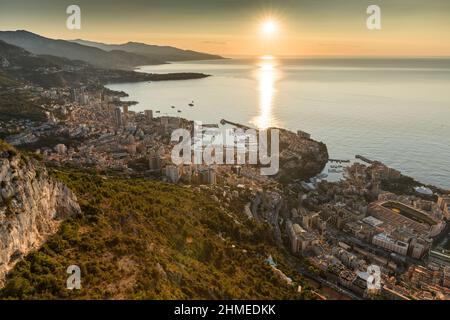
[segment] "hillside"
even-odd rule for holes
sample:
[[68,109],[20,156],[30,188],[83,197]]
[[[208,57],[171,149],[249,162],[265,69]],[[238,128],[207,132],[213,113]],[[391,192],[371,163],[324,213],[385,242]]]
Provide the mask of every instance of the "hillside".
[[0,88],[17,85],[21,83],[37,85],[45,88],[70,86],[74,87],[84,85],[100,85],[115,82],[163,81],[170,80],[199,79],[209,76],[201,73],[182,73],[160,74],[150,74],[125,70],[96,68],[82,61],[47,55],[35,55],[19,47],[12,45],[0,40]]
[[[64,222],[58,233],[51,237],[40,250],[32,253],[19,263],[9,275],[4,289],[0,291],[0,298],[49,299],[57,298],[94,299],[108,298],[121,299],[280,299],[310,298],[311,292],[288,264],[284,253],[274,245],[271,232],[261,225],[247,219],[243,213],[230,211],[222,208],[204,191],[158,182],[99,175],[95,173],[59,169],[53,170],[52,175],[69,186],[75,193],[81,206],[82,213]],[[67,267],[73,264],[80,265],[82,276],[82,290],[69,291],[65,289]],[[280,269],[304,288],[302,294],[297,293],[296,285],[288,285],[264,262],[268,254],[272,254]]]
[[136,43],[128,43],[124,45],[106,45],[98,43],[79,40],[75,41],[57,40],[45,37],[23,30],[15,31],[0,31],[0,40],[5,42],[22,48],[36,55],[47,55],[66,58],[72,60],[80,60],[90,64],[96,67],[110,69],[132,69],[138,66],[145,65],[163,64],[169,61],[200,60],[209,59],[218,59],[222,57],[188,50],[183,50],[172,47],[162,47]]
[[[8,121],[12,119],[28,119],[34,121],[39,121],[43,122],[47,120],[47,117],[44,109],[40,106],[38,102],[32,100],[27,94],[20,92],[0,92],[0,121]],[[1,127],[0,130],[1,133]]]
[[36,160],[20,153],[0,140],[0,266],[0,288],[4,283],[5,275],[21,258],[31,251],[40,247],[47,237],[57,231],[61,221],[79,212],[80,208],[72,192],[63,184],[50,177],[45,168]]
[[0,72],[0,87],[8,87],[17,85],[17,81],[16,81],[13,79],[8,75],[1,71]]
[[[70,74],[78,74],[78,78],[84,78],[81,72],[76,72],[86,69],[89,65],[81,61],[74,61],[64,58],[45,55],[39,56],[33,54],[17,46],[9,44],[0,40],[0,87],[7,87],[20,85],[22,83],[30,83],[44,87],[61,86],[70,82],[71,80]],[[70,68],[72,72],[65,71]]]
[[130,42],[123,44],[108,44],[78,39],[72,41],[82,45],[95,47],[107,51],[111,51],[118,50],[133,53],[153,59],[163,59],[166,61],[177,61],[200,60],[225,59],[219,55],[215,55],[189,50],[184,50],[169,46],[163,46],[151,45],[143,43],[134,42]]
[[129,69],[141,65],[159,64],[164,63],[164,59],[152,58],[146,57],[131,53],[122,51],[117,51],[109,52],[90,46],[86,46],[73,42],[62,40],[56,40],[48,38],[23,30],[16,31],[0,31],[0,40],[22,48],[36,55],[48,55],[66,58],[72,60],[82,60],[96,67],[118,69]]
[[18,46],[9,44],[9,43],[0,40],[0,54],[2,65],[1,63],[0,68],[16,67],[20,66],[20,68],[26,68],[47,67],[51,67],[55,65],[53,62],[43,57],[39,57]]

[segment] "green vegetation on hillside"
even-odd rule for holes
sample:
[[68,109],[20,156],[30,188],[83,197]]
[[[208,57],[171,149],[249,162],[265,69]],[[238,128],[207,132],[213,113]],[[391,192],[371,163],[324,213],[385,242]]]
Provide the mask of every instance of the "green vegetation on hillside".
[[37,104],[29,99],[25,94],[17,93],[6,92],[2,92],[0,95],[0,121],[8,121],[12,119],[28,119],[34,121],[46,121],[47,118],[44,109]]
[[[86,62],[78,60],[70,60],[61,56],[41,55],[36,56],[27,51],[22,48],[9,44],[0,40],[0,56],[7,59],[9,66],[0,69],[0,86],[14,86],[20,83],[33,84],[44,88],[59,87],[75,87],[87,85],[95,85],[116,82],[164,81],[173,80],[199,79],[208,77],[208,75],[200,73],[147,74],[147,73],[108,68],[104,69],[92,66]],[[130,59],[125,59],[124,55],[132,55],[134,54],[123,52],[104,52],[104,54],[119,56],[122,60],[126,60],[126,65],[145,65],[144,60],[139,63],[130,61]],[[101,50],[91,47],[85,47],[91,50],[103,52]],[[78,47],[83,47],[75,43],[67,42]],[[104,63],[104,59],[99,59]]]
[[[0,292],[0,298],[39,299],[105,299],[286,299],[309,298],[311,293],[307,286],[288,265],[285,254],[273,244],[271,233],[264,225],[249,220],[241,213],[233,213],[221,208],[204,191],[196,192],[190,188],[153,181],[102,176],[95,173],[60,169],[51,171],[51,175],[67,184],[76,193],[83,213],[63,222],[58,233],[50,237],[41,249],[28,255],[23,261],[19,262],[8,276],[6,286]],[[304,288],[302,294],[297,293],[296,286],[289,286],[278,277],[265,262],[267,254],[272,254],[280,269]],[[67,267],[74,264],[80,266],[82,275],[82,290],[66,290]]]
[[1,139],[0,140],[0,153],[8,152],[8,154],[13,155],[17,154],[17,152],[15,148],[14,148],[10,145]]
[[13,79],[7,75],[3,72],[0,71],[0,87],[5,87],[14,86],[18,84],[16,80]]

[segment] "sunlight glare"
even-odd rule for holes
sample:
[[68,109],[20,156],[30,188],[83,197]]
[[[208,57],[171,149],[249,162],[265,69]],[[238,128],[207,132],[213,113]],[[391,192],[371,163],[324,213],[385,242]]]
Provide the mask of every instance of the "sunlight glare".
[[262,27],[262,32],[266,35],[273,35],[277,30],[277,25],[275,21],[273,20],[267,20],[263,22]]
[[265,129],[272,126],[276,125],[273,115],[273,110],[274,97],[276,92],[275,83],[279,76],[278,71],[276,67],[276,63],[273,56],[264,56],[260,58],[259,69],[257,76],[259,84],[259,114],[252,122],[256,125],[258,129]]

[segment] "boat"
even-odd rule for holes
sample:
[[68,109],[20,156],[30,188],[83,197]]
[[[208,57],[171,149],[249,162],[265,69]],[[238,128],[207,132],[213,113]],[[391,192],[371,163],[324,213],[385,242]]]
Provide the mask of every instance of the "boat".
[[316,178],[319,179],[324,179],[328,177],[329,176],[325,173],[321,173],[317,175]]
[[414,187],[414,190],[418,193],[425,195],[429,195],[429,196],[433,195],[433,191],[430,189],[426,187],[422,186],[418,187]]

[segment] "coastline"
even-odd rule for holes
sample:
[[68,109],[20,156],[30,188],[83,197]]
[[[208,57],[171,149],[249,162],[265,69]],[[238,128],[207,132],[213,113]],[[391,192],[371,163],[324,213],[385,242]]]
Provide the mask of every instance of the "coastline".
[[[450,187],[449,189],[436,185],[422,182],[411,176],[401,174],[406,179],[403,183],[403,188],[404,190],[408,189],[409,194],[416,194],[413,188],[418,187],[423,187],[428,188],[432,190],[434,194],[450,192]],[[237,122],[222,119],[216,123],[228,123],[234,126],[244,128],[249,128],[248,126]],[[329,160],[334,160],[332,159],[328,159],[329,157],[328,151],[326,151],[327,156],[327,160],[323,167],[321,171],[311,176],[306,180],[320,174],[324,172],[328,164],[330,164]],[[212,76],[199,73],[191,73],[190,75],[194,75],[194,77],[187,80],[206,78]],[[132,107],[139,103],[139,101],[121,101],[122,104]],[[162,79],[159,81],[170,81],[173,74],[166,74],[166,79]],[[296,134],[294,132],[288,129],[284,128],[275,128],[292,134]],[[355,154],[352,162],[358,161],[358,154]],[[177,117],[185,121],[193,121],[192,119],[188,119]],[[327,150],[327,144],[322,142],[317,143],[325,145],[325,150]],[[105,88],[114,92],[120,92],[118,91],[112,90],[106,87],[106,83]],[[383,163],[382,161],[376,160],[372,161],[379,163]],[[113,83],[116,84],[125,84],[123,83]],[[128,98],[129,94],[125,92]],[[360,159],[363,164],[364,160]],[[177,79],[180,80],[186,80],[184,79]],[[125,96],[121,97],[125,99]],[[312,140],[316,142],[318,141]],[[362,157],[366,159],[368,158]]]
[[[301,129],[310,133],[318,140],[326,142],[329,147],[330,157],[349,159],[360,153],[389,165],[422,182],[426,185],[433,185],[443,189],[450,189],[448,178],[448,168],[445,164],[448,150],[444,148],[447,139],[437,138],[448,132],[448,128],[442,120],[448,112],[442,106],[446,99],[434,102],[435,113],[424,114],[421,100],[416,98],[417,104],[407,103],[412,99],[402,93],[403,81],[409,86],[409,79],[416,71],[391,69],[388,74],[400,79],[399,90],[393,91],[388,88],[377,89],[372,83],[380,74],[371,68],[358,71],[357,77],[352,79],[361,81],[361,94],[352,93],[349,88],[354,82],[338,86],[327,99],[321,94],[325,88],[321,81],[328,81],[321,67],[315,71],[305,70],[300,79],[289,77],[299,67],[295,64],[285,64],[273,69],[275,73],[282,72],[282,80],[278,81],[277,75],[272,82],[266,72],[264,78],[260,78],[260,62],[236,60],[217,65],[213,62],[183,65],[150,69],[146,72],[197,71],[213,74],[212,78],[199,83],[188,81],[182,84],[170,83],[134,85],[130,84],[125,87],[133,100],[140,102],[133,110],[141,111],[150,100],[153,107],[163,113],[171,114],[170,105],[180,107],[184,116],[190,119],[202,119],[206,122],[213,122],[225,117],[246,124],[260,118],[261,112],[262,99],[274,99],[276,108],[265,109],[266,116],[275,120],[279,126],[294,131]],[[422,122],[421,131],[412,131],[411,123],[425,117],[430,117],[427,122]],[[435,76],[431,72],[430,77],[438,81],[437,86],[444,85],[445,79],[440,76],[445,74],[441,72]],[[335,74],[345,76],[353,70],[334,70],[330,81],[334,83]],[[261,94],[259,88],[263,84],[271,86],[273,94]],[[197,101],[196,108],[184,108],[191,99]],[[229,104],[227,99],[233,95],[237,102]],[[430,91],[430,89],[418,87],[414,92]],[[294,92],[294,84],[298,79],[298,93]],[[212,105],[217,109],[217,114],[210,112]],[[391,110],[393,117],[382,116]],[[429,159],[427,153],[432,153],[437,155]],[[425,152],[421,152],[421,146],[425,146]],[[379,110],[380,104],[387,105]],[[434,128],[429,123],[437,123]],[[372,60],[366,58],[368,65]],[[410,84],[415,88],[416,82]],[[183,102],[183,96],[188,97]],[[356,76],[352,73],[347,75]]]

